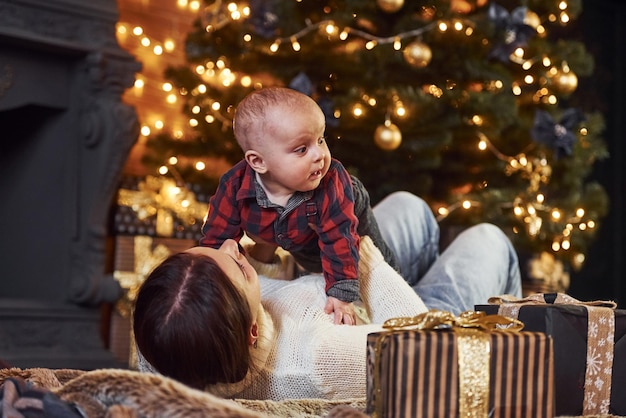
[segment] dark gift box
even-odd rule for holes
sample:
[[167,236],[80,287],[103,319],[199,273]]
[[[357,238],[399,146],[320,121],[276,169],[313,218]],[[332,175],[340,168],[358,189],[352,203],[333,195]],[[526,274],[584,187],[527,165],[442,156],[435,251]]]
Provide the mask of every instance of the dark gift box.
[[[508,417],[553,418],[554,410],[552,340],[543,333],[518,332],[522,325],[517,321],[517,328],[505,330],[495,328],[512,324],[508,318],[478,313],[463,313],[460,320],[440,311],[431,311],[413,318],[395,318],[384,325],[391,330],[368,334],[367,344],[367,412],[373,417]],[[470,314],[484,325],[467,325],[466,318]],[[439,320],[442,315],[447,317],[444,321]]]
[[518,319],[524,323],[524,330],[545,333],[553,338],[554,344],[555,390],[555,414],[560,415],[626,415],[626,398],[623,393],[626,382],[626,310],[616,310],[614,302],[581,302],[567,295],[559,294],[536,294],[520,299],[504,296],[490,299],[489,305],[477,305],[474,309],[491,314],[499,314]]

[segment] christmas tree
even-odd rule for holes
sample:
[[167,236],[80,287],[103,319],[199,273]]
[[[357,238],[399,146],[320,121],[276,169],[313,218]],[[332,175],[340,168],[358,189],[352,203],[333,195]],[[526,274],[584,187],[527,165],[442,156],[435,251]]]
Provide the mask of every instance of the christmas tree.
[[177,177],[215,189],[218,178],[204,174],[203,167],[217,159],[233,164],[243,156],[232,134],[231,121],[236,104],[252,90],[271,85],[289,86],[314,97],[326,116],[328,142],[333,155],[366,184],[374,203],[392,191],[407,190],[426,199],[444,223],[464,225],[485,221],[497,224],[510,234],[518,250],[536,254],[547,252],[578,268],[609,203],[601,185],[587,181],[594,163],[608,155],[602,138],[603,116],[571,104],[577,93],[578,78],[593,74],[594,61],[581,42],[568,39],[567,25],[581,13],[581,0],[540,0],[488,2],[484,0],[288,0],[251,0],[247,3],[215,1],[201,9],[186,42],[187,65],[169,68],[165,74],[177,94],[191,130],[181,137],[160,133],[149,138],[143,162],[148,166],[176,172]]

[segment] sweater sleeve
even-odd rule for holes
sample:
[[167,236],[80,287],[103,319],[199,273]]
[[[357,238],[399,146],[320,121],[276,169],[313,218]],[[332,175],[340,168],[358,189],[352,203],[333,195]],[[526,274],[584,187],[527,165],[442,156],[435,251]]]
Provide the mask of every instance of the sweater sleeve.
[[385,262],[381,253],[368,236],[361,237],[360,252],[359,276],[361,291],[361,296],[372,323],[381,324],[386,320],[394,317],[413,316],[428,310],[423,301],[398,273]]

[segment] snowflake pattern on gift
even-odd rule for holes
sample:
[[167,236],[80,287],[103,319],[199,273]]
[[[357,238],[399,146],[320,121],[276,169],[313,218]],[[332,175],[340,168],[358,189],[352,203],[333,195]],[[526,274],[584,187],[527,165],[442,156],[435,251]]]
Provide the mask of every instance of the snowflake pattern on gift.
[[584,415],[595,414],[607,414],[609,410],[612,379],[614,333],[615,319],[611,308],[587,307],[588,313],[588,323],[587,334],[588,346],[586,364],[584,398]]

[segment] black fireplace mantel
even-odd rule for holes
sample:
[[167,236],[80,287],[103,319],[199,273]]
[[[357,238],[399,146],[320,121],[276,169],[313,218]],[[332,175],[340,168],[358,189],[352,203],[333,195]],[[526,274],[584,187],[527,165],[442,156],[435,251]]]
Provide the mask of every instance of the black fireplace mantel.
[[135,110],[121,101],[122,93],[132,85],[141,65],[116,42],[117,5],[115,0],[0,0],[0,223],[0,358],[19,367],[58,367],[95,368],[114,364],[100,337],[100,304],[113,302],[120,296],[120,288],[106,267],[106,237],[108,216],[125,161],[138,136],[139,127]]

